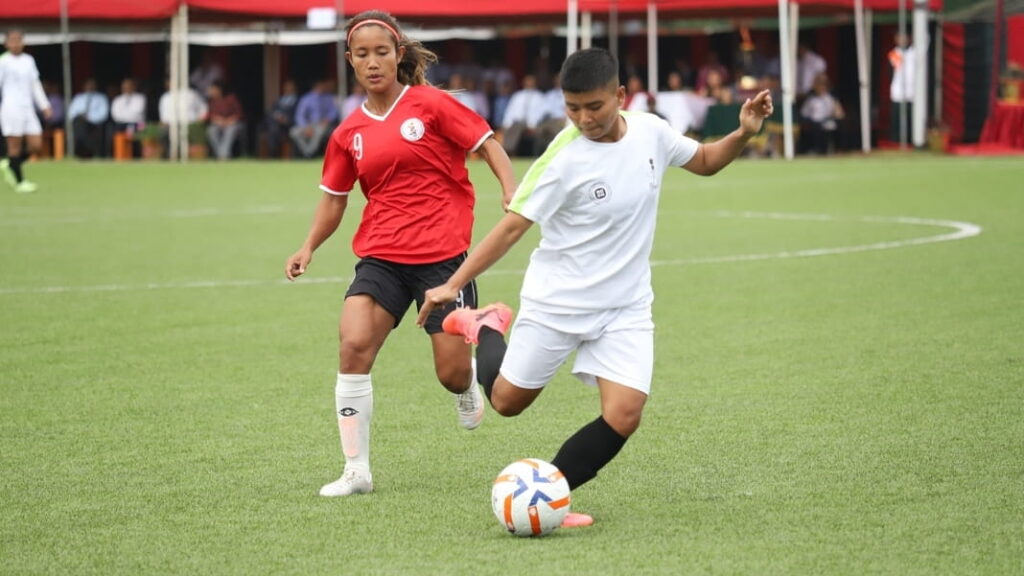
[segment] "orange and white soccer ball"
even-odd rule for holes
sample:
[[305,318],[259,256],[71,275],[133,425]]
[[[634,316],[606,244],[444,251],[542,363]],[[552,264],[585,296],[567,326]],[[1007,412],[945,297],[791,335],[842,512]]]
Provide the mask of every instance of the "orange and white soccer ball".
[[527,458],[512,463],[502,470],[495,480],[492,489],[492,508],[499,522],[511,533],[517,536],[541,536],[558,528],[569,512],[571,499],[569,486],[561,471],[555,466],[543,460]]

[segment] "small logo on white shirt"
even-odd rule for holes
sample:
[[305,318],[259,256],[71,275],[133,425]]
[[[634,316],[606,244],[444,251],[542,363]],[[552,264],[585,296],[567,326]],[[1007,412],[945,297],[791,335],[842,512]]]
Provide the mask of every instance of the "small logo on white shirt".
[[403,122],[401,126],[401,136],[408,141],[413,142],[420,140],[425,135],[425,128],[423,122],[417,118],[410,118]]
[[610,195],[611,191],[609,186],[603,182],[599,182],[592,187],[591,190],[590,195],[593,200],[599,202],[605,201]]

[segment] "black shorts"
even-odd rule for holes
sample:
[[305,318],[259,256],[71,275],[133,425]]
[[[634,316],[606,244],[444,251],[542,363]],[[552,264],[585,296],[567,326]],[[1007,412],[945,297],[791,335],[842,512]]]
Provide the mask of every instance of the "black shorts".
[[[371,257],[361,259],[355,267],[355,276],[346,293],[346,298],[355,295],[369,295],[395,318],[396,328],[412,303],[416,302],[417,311],[421,308],[426,290],[442,285],[447,281],[467,256],[463,254],[447,260],[430,264],[415,265],[395,263]],[[442,332],[442,321],[452,310],[463,307],[476,308],[478,303],[476,281],[472,281],[463,287],[458,298],[453,302],[432,311],[423,327],[429,335]]]

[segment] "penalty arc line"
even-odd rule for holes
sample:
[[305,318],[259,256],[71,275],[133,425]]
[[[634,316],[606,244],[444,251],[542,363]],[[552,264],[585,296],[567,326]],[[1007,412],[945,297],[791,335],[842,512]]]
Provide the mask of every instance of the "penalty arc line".
[[726,263],[783,259],[789,259],[848,254],[895,249],[905,247],[960,240],[980,235],[983,227],[966,222],[909,217],[886,217],[870,216],[846,219],[822,214],[801,214],[738,212],[728,212],[718,211],[711,214],[725,218],[729,217],[755,219],[818,221],[835,221],[850,220],[875,224],[897,224],[953,228],[952,232],[936,235],[858,245],[753,254],[666,260],[652,260],[651,266],[669,266]]

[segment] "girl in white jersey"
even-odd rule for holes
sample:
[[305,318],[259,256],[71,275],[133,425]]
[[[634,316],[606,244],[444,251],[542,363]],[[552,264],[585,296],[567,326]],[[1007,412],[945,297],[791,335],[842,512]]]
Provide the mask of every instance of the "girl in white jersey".
[[[530,261],[521,291],[521,310],[514,323],[507,348],[501,333],[491,328],[493,312],[503,311],[503,305],[450,313],[443,328],[477,343],[478,377],[495,411],[507,417],[519,414],[534,401],[563,362],[575,351],[574,375],[600,390],[601,415],[567,439],[551,462],[563,472],[572,490],[590,480],[615,456],[638,427],[650,388],[653,365],[652,287],[649,260],[654,234],[657,201],[665,169],[678,165],[698,175],[713,175],[736,158],[772,111],[772,100],[767,90],[742,105],[739,129],[713,144],[700,144],[674,131],[664,120],[646,113],[621,113],[626,90],[618,82],[618,62],[603,49],[586,49],[567,57],[560,74],[566,110],[573,125],[564,129],[529,170],[509,206],[509,211],[445,284],[427,291],[418,321],[423,322],[432,308],[454,300],[460,287],[498,261],[535,221],[541,225],[541,240]],[[583,526],[594,522],[587,514],[571,513],[563,526]]]
[[[48,100],[40,82],[38,70],[32,56],[24,53],[23,33],[19,30],[13,29],[7,32],[5,40],[6,53],[0,56],[0,127],[7,140],[7,157],[0,161],[0,171],[5,181],[20,194],[36,191],[36,185],[23,178],[22,164],[32,154],[40,151],[42,143],[42,128],[36,113],[37,106],[45,118],[49,118],[51,114]],[[23,147],[23,139],[28,145]]]

